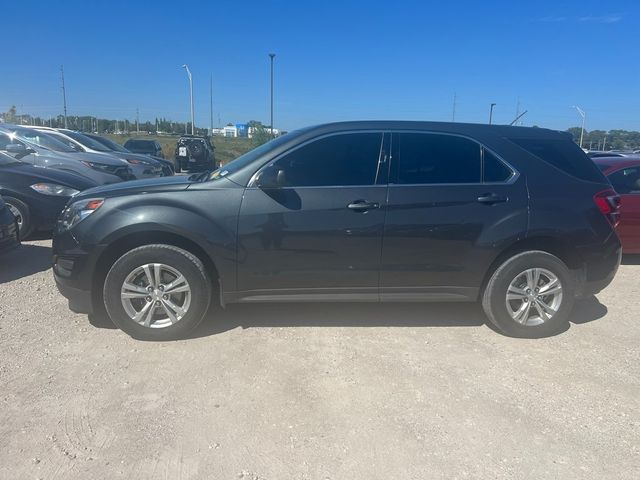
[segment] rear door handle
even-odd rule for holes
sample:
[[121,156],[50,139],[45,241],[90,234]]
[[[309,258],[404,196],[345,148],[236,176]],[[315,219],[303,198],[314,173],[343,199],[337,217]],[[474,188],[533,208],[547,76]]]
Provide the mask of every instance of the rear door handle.
[[499,195],[492,193],[488,193],[478,196],[477,201],[481,203],[490,204],[503,203],[508,201],[508,197],[503,195]]
[[368,202],[364,200],[355,200],[346,207],[352,210],[361,212],[365,212],[369,210],[379,208],[379,203],[373,202]]

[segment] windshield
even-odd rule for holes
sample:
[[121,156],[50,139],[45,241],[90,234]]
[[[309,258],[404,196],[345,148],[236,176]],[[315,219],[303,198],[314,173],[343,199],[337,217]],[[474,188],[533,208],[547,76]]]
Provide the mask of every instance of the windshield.
[[293,132],[288,134],[278,137],[244,154],[232,161],[212,172],[209,177],[209,180],[213,180],[224,177],[241,169],[248,165],[266,153],[291,140],[292,136],[298,132]]
[[127,140],[125,148],[132,149],[138,149],[142,150],[155,151],[155,146],[153,141],[145,140]]
[[58,152],[69,153],[75,152],[75,150],[52,136],[46,133],[36,130],[24,128],[14,130],[15,135],[20,139],[34,145]]
[[25,163],[18,160],[16,159],[11,156],[4,153],[0,152],[0,167],[11,165],[21,164]]
[[111,150],[99,142],[95,140],[80,133],[71,131],[65,131],[64,134],[73,139],[84,146],[93,150],[104,152],[110,151]]
[[114,141],[104,137],[96,136],[89,137],[98,142],[99,142],[110,150],[112,151],[116,151],[124,153],[131,153],[126,148]]

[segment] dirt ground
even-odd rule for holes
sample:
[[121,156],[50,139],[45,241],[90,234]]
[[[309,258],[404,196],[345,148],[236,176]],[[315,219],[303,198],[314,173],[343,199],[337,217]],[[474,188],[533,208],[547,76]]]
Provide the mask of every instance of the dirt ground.
[[49,267],[50,240],[27,242],[20,250],[0,260],[0,479],[289,479],[551,479],[640,479],[640,258],[627,258],[612,286],[596,297],[578,303],[569,330],[552,338],[533,340],[510,339],[487,328],[479,306],[447,304],[232,306],[225,311],[216,310],[189,340],[166,343],[136,342],[101,319],[71,313],[55,287]]

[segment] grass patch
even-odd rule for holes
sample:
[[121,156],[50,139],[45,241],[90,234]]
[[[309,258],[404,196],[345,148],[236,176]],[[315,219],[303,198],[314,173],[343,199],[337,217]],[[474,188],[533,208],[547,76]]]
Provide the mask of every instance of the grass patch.
[[[215,156],[219,163],[223,165],[254,148],[252,140],[247,138],[235,138],[214,136],[212,142],[215,148]],[[124,144],[129,138],[138,138],[150,140],[157,140],[161,145],[166,159],[173,160],[178,137],[176,136],[134,135],[121,135],[103,134],[107,137],[120,144]]]

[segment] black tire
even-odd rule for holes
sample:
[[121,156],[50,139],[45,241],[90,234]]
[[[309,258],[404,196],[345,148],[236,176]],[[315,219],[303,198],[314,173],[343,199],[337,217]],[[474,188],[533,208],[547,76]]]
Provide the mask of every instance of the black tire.
[[176,160],[175,165],[175,169],[174,167],[175,173],[181,173],[181,164],[180,160]]
[[[106,276],[103,293],[104,302],[107,313],[115,325],[134,338],[142,340],[156,340],[163,341],[181,339],[189,332],[199,325],[207,311],[211,300],[211,281],[201,260],[189,252],[174,246],[161,244],[153,244],[136,248],[126,253],[115,262]],[[160,263],[173,268],[183,275],[191,288],[191,302],[186,313],[178,322],[163,328],[150,328],[135,322],[126,312],[121,299],[121,288],[128,275],[137,268],[148,263]]]
[[21,239],[25,239],[32,233],[33,229],[30,210],[27,204],[16,198],[8,196],[3,196],[4,201],[11,209],[15,216],[14,208],[18,213],[17,217],[19,224],[19,233]]
[[192,157],[198,158],[202,157],[202,156],[204,152],[204,146],[199,142],[193,142],[188,146],[189,150]]
[[[575,300],[575,278],[564,263],[558,258],[546,252],[540,251],[528,251],[516,255],[508,259],[497,268],[490,279],[485,289],[482,300],[483,308],[490,322],[502,332],[510,336],[525,338],[538,338],[553,335],[565,330],[568,326],[568,318],[572,310]],[[547,270],[557,277],[562,287],[562,299],[556,312],[549,319],[538,325],[523,325],[514,320],[507,309],[506,300],[507,291],[512,281],[526,270],[532,268],[539,268]]]

